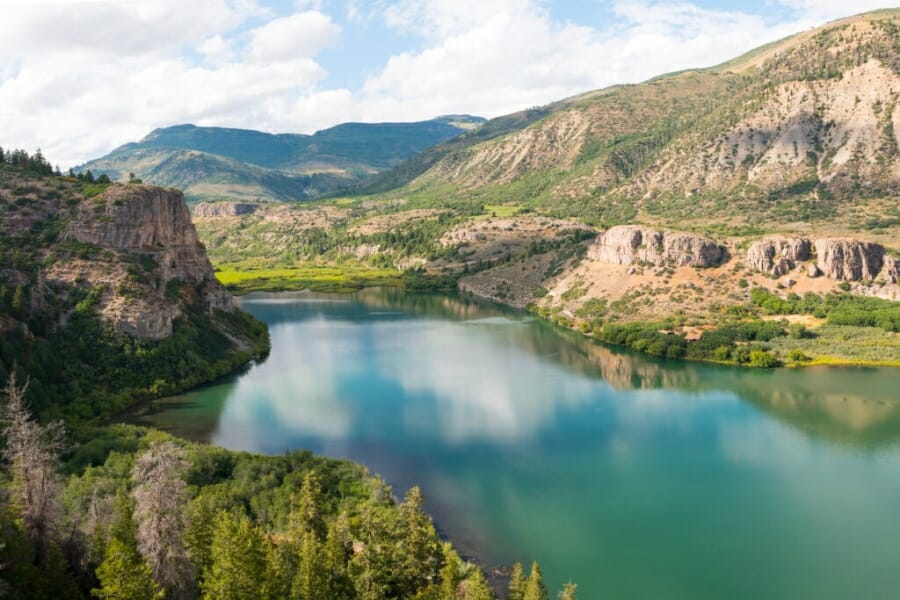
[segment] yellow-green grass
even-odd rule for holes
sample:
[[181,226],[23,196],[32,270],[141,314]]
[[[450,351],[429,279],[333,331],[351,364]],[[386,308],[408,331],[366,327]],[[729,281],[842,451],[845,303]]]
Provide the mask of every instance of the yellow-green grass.
[[486,214],[498,217],[509,217],[516,216],[521,210],[523,206],[517,205],[501,204],[503,205],[485,205],[484,208]]
[[290,291],[308,289],[316,291],[343,292],[359,290],[365,287],[383,286],[402,287],[401,274],[394,270],[352,266],[306,266],[291,268],[259,269],[247,270],[224,266],[217,269],[216,275],[220,282],[235,294],[243,294],[255,291]]

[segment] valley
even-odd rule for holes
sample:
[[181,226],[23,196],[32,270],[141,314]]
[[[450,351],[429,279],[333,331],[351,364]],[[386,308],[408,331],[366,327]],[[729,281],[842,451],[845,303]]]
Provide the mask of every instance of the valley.
[[[535,107],[503,74],[459,79],[440,67],[410,79],[395,74],[487,41],[462,35],[449,49],[426,42],[472,27],[453,2],[413,16],[405,3],[387,3],[383,23],[351,6],[337,23],[322,2],[285,6],[225,2],[232,18],[172,28],[173,39],[128,35],[127,14],[149,27],[155,11],[116,6],[116,35],[99,30],[73,46],[111,43],[123,65],[152,45],[155,77],[189,65],[191,74],[139,99],[128,127],[109,114],[148,73],[121,80],[121,99],[104,87],[110,65],[97,65],[91,107],[51,121],[79,165],[64,172],[40,151],[0,150],[0,598],[125,600],[536,600],[588,598],[801,598],[890,597],[897,588],[900,410],[895,388],[900,360],[900,8],[878,10],[810,28],[719,64],[583,92],[560,79]],[[560,5],[526,3],[531,21],[555,23],[521,35],[565,34],[550,68],[538,58],[515,78],[555,80],[573,44],[599,42],[598,30],[558,21]],[[375,74],[355,43],[389,30],[405,48]],[[20,80],[23,62],[6,60],[0,47],[0,97],[34,89]],[[98,155],[92,161],[72,150],[74,136],[89,121]],[[506,103],[488,119],[464,114],[486,102],[481,85]],[[323,64],[360,63],[350,79],[328,77]],[[402,116],[410,121],[339,122],[335,115]],[[415,95],[455,81],[454,98]],[[43,91],[27,103],[39,114],[56,101]],[[336,43],[345,28],[365,35]],[[505,9],[483,24],[505,25]],[[688,2],[693,19],[708,14]]]
[[[666,75],[638,85],[612,87],[492,121],[379,176],[354,195],[303,204],[261,204],[240,215],[226,202],[195,208],[197,227],[214,263],[233,291],[292,289],[350,289],[373,285],[405,285],[460,289],[516,307],[526,307],[551,320],[608,341],[623,338],[620,329],[639,325],[643,332],[629,346],[677,346],[670,356],[690,356],[691,342],[745,321],[782,319],[775,344],[744,335],[698,353],[696,358],[746,364],[749,349],[767,353],[765,364],[897,364],[900,233],[900,127],[900,85],[896,11],[882,11],[836,22],[816,31],[790,38],[714,68]],[[815,317],[798,340],[780,343],[803,313]],[[835,303],[847,308],[817,333]],[[659,340],[653,331],[668,332],[681,340]],[[786,302],[763,302],[764,294],[773,294]]]

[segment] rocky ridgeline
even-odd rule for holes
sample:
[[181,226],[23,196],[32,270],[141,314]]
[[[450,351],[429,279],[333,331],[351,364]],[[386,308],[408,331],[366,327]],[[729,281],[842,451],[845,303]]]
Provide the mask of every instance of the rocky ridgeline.
[[728,259],[727,250],[712,239],[695,234],[665,231],[656,231],[645,227],[630,225],[614,226],[598,236],[589,249],[588,254],[589,258],[602,262],[621,265],[629,265],[634,263],[649,264],[656,266],[677,266],[710,267],[717,266]]
[[106,284],[107,289],[99,307],[101,316],[118,330],[140,338],[161,339],[171,335],[173,322],[189,304],[199,305],[208,310],[215,309],[230,311],[234,309],[232,298],[216,279],[204,247],[200,242],[181,192],[154,187],[129,185],[111,187],[99,197],[82,201],[63,238],[94,245],[117,254],[121,260],[106,269],[98,269],[90,263],[58,265],[48,274],[48,278],[76,281],[81,278],[96,284]]
[[202,202],[195,205],[193,212],[194,216],[206,218],[225,217],[234,217],[252,214],[256,212],[260,205],[255,204],[236,202]]
[[900,278],[900,262],[886,253],[884,247],[872,242],[844,238],[811,240],[797,237],[770,237],[753,243],[747,250],[747,264],[754,270],[779,277],[801,267],[805,262],[807,275],[813,277],[821,275],[832,280],[851,282],[882,279],[888,283],[897,283]]

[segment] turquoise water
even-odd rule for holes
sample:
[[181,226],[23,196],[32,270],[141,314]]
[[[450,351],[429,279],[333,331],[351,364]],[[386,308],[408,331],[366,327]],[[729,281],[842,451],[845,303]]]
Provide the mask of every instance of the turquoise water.
[[554,589],[570,579],[579,583],[580,598],[900,598],[900,372],[887,369],[746,370],[648,359],[608,348],[516,312],[470,300],[444,296],[405,295],[391,290],[367,290],[354,295],[288,294],[243,297],[241,306],[271,325],[272,353],[267,360],[228,381],[154,404],[153,411],[130,418],[233,449],[275,453],[296,447],[359,461],[382,475],[400,496],[414,482],[422,487],[439,528],[469,555],[488,567],[538,559]]

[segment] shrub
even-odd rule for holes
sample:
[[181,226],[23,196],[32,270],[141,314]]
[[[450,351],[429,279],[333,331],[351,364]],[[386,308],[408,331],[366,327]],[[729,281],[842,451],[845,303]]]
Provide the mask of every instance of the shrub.
[[792,362],[798,363],[810,361],[812,357],[807,356],[804,352],[798,349],[790,351],[787,356],[788,360]]
[[771,368],[777,366],[778,362],[777,358],[772,354],[764,350],[755,349],[750,351],[749,358],[749,364],[751,367],[762,368]]

